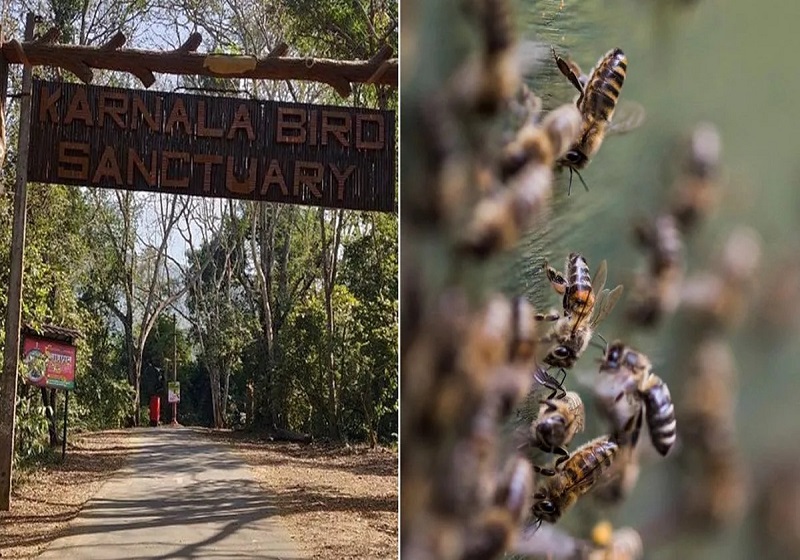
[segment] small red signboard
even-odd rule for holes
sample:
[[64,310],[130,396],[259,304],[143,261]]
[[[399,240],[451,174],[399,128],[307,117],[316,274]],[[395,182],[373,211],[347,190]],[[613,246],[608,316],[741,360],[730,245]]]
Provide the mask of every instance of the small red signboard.
[[76,347],[66,343],[32,335],[25,335],[23,345],[23,364],[26,381],[31,384],[42,387],[71,390],[75,388],[75,373]]

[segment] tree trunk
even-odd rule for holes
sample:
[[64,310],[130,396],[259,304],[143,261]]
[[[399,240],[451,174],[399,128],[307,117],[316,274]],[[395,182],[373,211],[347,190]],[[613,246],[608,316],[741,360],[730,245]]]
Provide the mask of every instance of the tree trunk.
[[266,363],[264,368],[262,400],[258,409],[260,420],[270,428],[275,424],[272,399],[272,388],[274,360],[274,347],[273,314],[271,295],[271,274],[274,256],[274,227],[267,227],[268,221],[266,215],[267,203],[254,203],[250,241],[261,306],[260,320],[266,359]]
[[58,436],[57,421],[57,393],[55,389],[48,389],[42,386],[41,391],[42,401],[45,408],[45,413],[48,420],[49,443],[51,447],[55,447],[60,444],[60,440]]
[[246,410],[246,422],[248,428],[252,428],[254,424],[255,396],[253,382],[254,381],[250,380],[247,385],[246,390],[246,402],[245,406]]
[[131,405],[131,410],[128,422],[128,426],[137,427],[139,424],[139,405],[140,401],[139,384],[136,372],[136,359],[135,344],[133,338],[132,314],[129,310],[127,318],[130,320],[124,325],[125,337],[125,346],[127,366],[127,374],[128,382],[134,390],[133,399]]
[[227,367],[224,376],[224,384],[223,388],[221,405],[222,411],[222,417],[224,421],[227,417],[227,407],[229,391],[230,377],[230,367]]
[[141,406],[141,362],[142,358],[141,355],[134,351],[131,366],[129,366],[131,375],[132,373],[134,391],[133,402],[133,426],[138,427],[139,425],[139,413]]
[[220,384],[220,371],[218,367],[214,366],[209,366],[209,375],[211,395],[213,427],[216,428],[225,428],[224,413],[224,403],[222,403],[221,389]]

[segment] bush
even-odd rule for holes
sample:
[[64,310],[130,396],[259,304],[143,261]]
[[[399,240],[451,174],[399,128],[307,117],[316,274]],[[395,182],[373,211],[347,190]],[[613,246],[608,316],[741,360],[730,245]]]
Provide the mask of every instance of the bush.
[[38,393],[34,392],[28,395],[22,395],[17,400],[14,466],[19,467],[27,466],[43,457],[49,449],[48,421],[45,414],[45,408],[42,404]]

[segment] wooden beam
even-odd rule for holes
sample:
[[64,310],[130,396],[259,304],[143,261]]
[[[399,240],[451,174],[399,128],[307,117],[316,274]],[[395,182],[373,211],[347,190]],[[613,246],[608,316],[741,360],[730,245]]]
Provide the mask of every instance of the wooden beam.
[[[28,62],[33,66],[56,66],[71,71],[87,84],[93,79],[91,68],[125,72],[135,75],[148,88],[154,81],[153,73],[276,80],[304,80],[329,84],[344,97],[349,96],[351,83],[373,83],[398,87],[398,59],[385,60],[345,61],[321,59],[272,56],[262,57],[223,55],[191,52],[199,43],[200,37],[192,35],[177,51],[160,52],[131,49],[119,49],[40,43],[27,41],[23,43],[14,40],[4,43],[0,50],[9,62],[18,64]],[[221,56],[228,59],[229,64],[223,64],[225,72],[218,72],[212,69],[219,66]],[[379,53],[380,58],[386,56],[387,51],[383,48]],[[215,63],[209,67],[208,62],[212,57]],[[229,74],[231,68],[242,68]],[[112,38],[111,45],[117,44]]]

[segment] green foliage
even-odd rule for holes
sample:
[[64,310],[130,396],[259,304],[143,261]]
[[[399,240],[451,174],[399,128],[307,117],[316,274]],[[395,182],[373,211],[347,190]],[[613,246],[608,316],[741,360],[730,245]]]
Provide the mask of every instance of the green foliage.
[[344,409],[362,411],[364,425],[374,430],[382,441],[390,441],[397,430],[398,391],[397,316],[398,271],[397,250],[397,220],[392,216],[380,215],[376,216],[365,216],[363,234],[357,236],[346,245],[341,273],[342,281],[358,300],[359,304],[353,308],[354,322],[358,327],[353,333],[353,341],[350,345],[358,351],[353,357],[352,378],[346,386],[352,403]]
[[15,466],[24,467],[43,457],[49,448],[48,423],[44,408],[41,402],[38,391],[28,391],[27,394],[22,394],[18,397],[17,402],[15,441]]
[[86,375],[82,376],[76,390],[76,403],[70,402],[70,411],[79,412],[77,426],[92,430],[122,427],[128,414],[133,393],[133,389],[124,377],[115,377],[111,375],[90,372]]
[[319,2],[315,0],[285,0],[283,4],[286,11],[284,22],[287,27],[287,35],[290,43],[319,56],[344,59],[353,58],[368,59],[378,47],[378,41],[384,37],[397,51],[397,33],[392,31],[398,20],[398,3],[391,1],[366,3],[359,0],[333,0],[325,2]]

